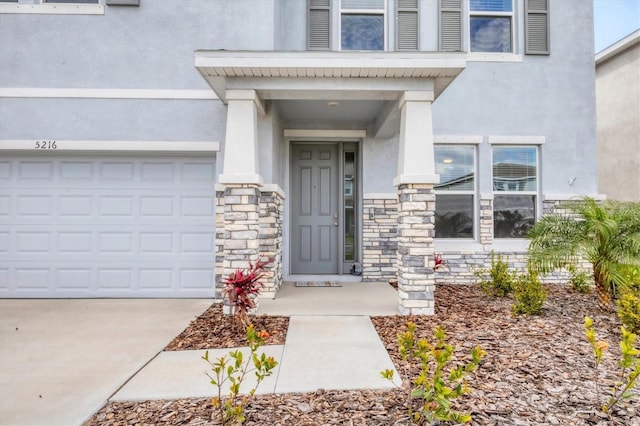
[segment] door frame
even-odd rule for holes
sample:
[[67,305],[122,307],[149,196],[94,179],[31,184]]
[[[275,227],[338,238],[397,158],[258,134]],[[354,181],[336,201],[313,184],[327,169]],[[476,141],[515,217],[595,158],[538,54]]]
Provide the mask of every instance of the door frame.
[[[338,210],[343,212],[343,165],[344,147],[345,143],[356,144],[357,189],[355,214],[356,220],[355,242],[356,256],[356,261],[362,262],[362,196],[363,158],[362,141],[366,134],[365,130],[346,130],[342,131],[322,130],[285,130],[283,157],[284,168],[283,179],[287,196],[284,203],[283,234],[283,259],[285,280],[292,276],[291,267],[291,241],[292,235],[291,230],[292,220],[291,197],[291,186],[292,148],[294,144],[320,144],[324,143],[337,144],[340,160],[338,161],[339,185]],[[343,246],[344,236],[344,218],[342,213],[339,218],[338,270],[336,275],[349,275],[349,270],[344,268],[344,250]]]

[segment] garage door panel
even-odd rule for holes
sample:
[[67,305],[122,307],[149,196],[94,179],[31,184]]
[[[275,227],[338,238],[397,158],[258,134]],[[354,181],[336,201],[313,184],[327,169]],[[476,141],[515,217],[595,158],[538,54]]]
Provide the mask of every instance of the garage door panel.
[[48,217],[52,211],[53,205],[51,196],[37,195],[25,195],[17,197],[17,214],[21,216],[33,216]]
[[48,160],[44,159],[39,161],[32,160],[22,161],[18,163],[18,170],[17,177],[21,180],[52,180],[54,171],[54,164]]
[[8,216],[11,213],[12,197],[11,197],[7,195],[0,195],[0,217],[4,216]]
[[32,291],[39,291],[45,289],[51,290],[51,286],[53,284],[52,276],[50,268],[32,268],[28,267],[22,268],[20,267],[15,269],[15,280],[16,286],[13,288],[22,290],[27,292]]
[[215,228],[214,159],[172,158],[47,158],[24,157],[0,162],[0,251],[0,297],[212,297],[214,285]]
[[91,290],[92,276],[92,270],[89,268],[78,267],[80,268],[58,268],[56,280],[58,289],[63,290],[83,290],[88,292]]
[[141,290],[142,289],[155,289],[165,291],[172,289],[174,282],[174,273],[173,269],[167,269],[149,268],[149,269],[140,269],[139,280]]
[[139,236],[139,245],[141,253],[157,254],[160,253],[170,253],[176,251],[175,237],[173,233],[157,232],[149,231],[151,232],[141,232]]

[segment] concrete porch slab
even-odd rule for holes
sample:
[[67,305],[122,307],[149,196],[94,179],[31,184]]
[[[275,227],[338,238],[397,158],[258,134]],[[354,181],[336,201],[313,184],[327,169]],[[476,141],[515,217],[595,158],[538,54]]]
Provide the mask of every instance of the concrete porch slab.
[[301,315],[328,315],[375,316],[398,315],[398,292],[387,283],[379,282],[342,282],[342,287],[296,287],[293,282],[284,282],[274,299],[260,299],[258,313],[260,315],[280,315],[284,316]]

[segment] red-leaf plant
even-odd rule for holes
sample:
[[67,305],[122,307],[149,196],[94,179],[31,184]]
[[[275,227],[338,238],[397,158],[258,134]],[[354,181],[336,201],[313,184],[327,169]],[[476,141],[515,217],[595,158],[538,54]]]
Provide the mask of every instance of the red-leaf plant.
[[445,262],[441,255],[437,254],[435,254],[434,257],[434,270],[442,269],[445,265]]
[[248,312],[256,306],[255,300],[258,296],[263,286],[261,279],[265,273],[265,268],[271,261],[263,261],[259,259],[256,263],[249,262],[249,266],[248,270],[238,269],[227,277],[224,282],[223,297],[227,297],[233,314],[243,326],[247,327],[250,323],[248,316]]

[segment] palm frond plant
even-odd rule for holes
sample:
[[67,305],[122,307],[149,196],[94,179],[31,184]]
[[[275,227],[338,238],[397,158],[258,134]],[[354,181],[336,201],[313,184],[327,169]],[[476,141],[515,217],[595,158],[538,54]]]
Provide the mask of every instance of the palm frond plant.
[[528,236],[530,240],[529,253],[531,264],[544,274],[556,269],[575,264],[583,260],[590,262],[599,306],[608,311],[612,306],[612,298],[616,296],[619,288],[625,285],[626,280],[623,271],[626,265],[640,265],[640,203],[623,203],[608,201],[600,203],[588,197],[564,203],[559,207],[567,212],[545,215],[530,229]]

